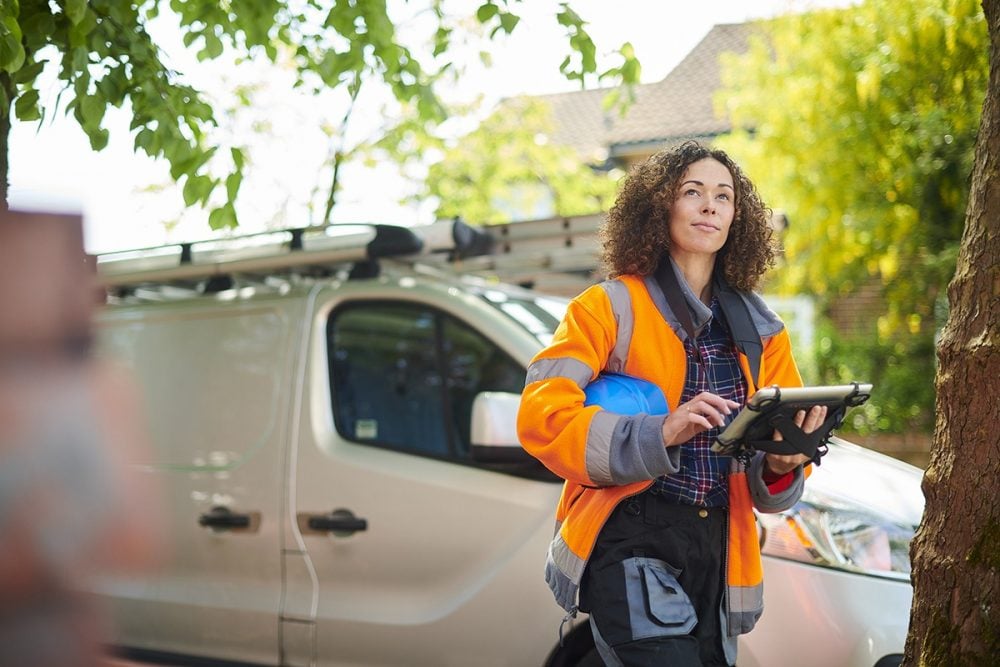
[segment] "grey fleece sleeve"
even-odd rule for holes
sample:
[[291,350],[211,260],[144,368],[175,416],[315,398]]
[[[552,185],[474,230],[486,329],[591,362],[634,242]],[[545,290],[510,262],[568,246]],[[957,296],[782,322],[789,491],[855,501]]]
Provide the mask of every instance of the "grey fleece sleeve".
[[772,495],[763,480],[763,473],[765,468],[764,457],[764,452],[757,452],[751,461],[747,475],[752,500],[755,507],[762,513],[777,513],[790,508],[798,502],[804,489],[804,475],[802,465],[793,471],[794,479],[788,488],[776,494]]
[[[662,427],[666,415],[622,415],[602,410],[595,415],[588,438],[587,468],[590,478],[597,484],[612,486],[653,479],[668,474],[679,472],[680,454],[678,447],[665,448],[662,436]],[[599,441],[606,439],[606,444],[600,446]]]

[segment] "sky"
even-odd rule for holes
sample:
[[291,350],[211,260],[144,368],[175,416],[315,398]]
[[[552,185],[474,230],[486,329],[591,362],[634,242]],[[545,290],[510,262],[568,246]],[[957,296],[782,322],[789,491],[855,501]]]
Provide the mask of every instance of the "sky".
[[[105,119],[112,138],[106,150],[94,152],[76,122],[60,113],[42,123],[15,123],[10,138],[10,204],[16,208],[81,212],[84,217],[87,249],[92,254],[219,237],[207,226],[207,210],[184,210],[179,189],[171,186],[165,165],[133,152],[126,112],[111,109]],[[320,129],[343,114],[343,100],[336,95],[317,98],[290,95],[288,75],[271,67],[266,70],[200,64],[179,46],[177,32],[167,25],[153,32],[186,82],[205,92],[236,83],[261,85],[258,106],[227,128],[228,138],[251,145],[251,171],[246,174],[238,208],[243,233],[313,224],[326,179],[322,168],[331,140]],[[642,83],[660,80],[716,25],[772,16],[816,5],[845,4],[836,0],[618,0],[573,0],[572,7],[586,22],[600,54],[608,54],[625,41],[631,42],[642,65]],[[521,94],[542,94],[578,89],[579,84],[564,80],[557,67],[568,51],[566,38],[554,18],[559,3],[554,0],[532,0],[512,6],[523,17],[512,36],[491,44],[492,66],[487,70],[478,65],[478,47],[456,54],[469,65],[465,78],[443,93],[450,102],[467,102],[481,96],[486,108],[505,97]],[[336,222],[373,222],[412,224],[433,221],[433,203],[401,205],[397,202],[414,188],[386,164],[372,168],[359,164],[350,165],[342,175],[343,189],[334,215]],[[381,105],[388,100],[383,90],[364,93],[345,139],[350,144],[377,133],[381,125]],[[454,0],[450,5],[457,11],[473,12],[480,1]],[[53,101],[59,90],[53,83],[42,95]]]

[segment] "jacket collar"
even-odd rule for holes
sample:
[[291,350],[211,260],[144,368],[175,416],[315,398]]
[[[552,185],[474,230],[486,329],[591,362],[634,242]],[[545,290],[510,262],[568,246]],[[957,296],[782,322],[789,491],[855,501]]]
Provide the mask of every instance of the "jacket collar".
[[[784,323],[766,304],[760,296],[753,292],[737,291],[746,303],[755,326],[762,339],[766,339],[772,337],[784,329]],[[682,294],[690,312],[694,327],[699,335],[712,318],[712,310],[698,298],[688,284],[682,272],[672,257],[668,257],[672,268],[677,278]],[[654,275],[642,277],[648,293],[664,319],[682,342],[688,338],[679,320],[670,309],[665,296]]]

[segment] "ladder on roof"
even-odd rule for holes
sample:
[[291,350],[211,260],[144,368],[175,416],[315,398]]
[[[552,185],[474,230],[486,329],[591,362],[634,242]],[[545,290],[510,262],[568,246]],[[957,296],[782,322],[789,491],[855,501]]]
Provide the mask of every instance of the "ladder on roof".
[[604,213],[578,216],[551,218],[484,226],[483,230],[495,240],[490,254],[473,257],[463,262],[463,272],[486,276],[494,276],[505,282],[529,286],[539,291],[567,296],[574,296],[604,277],[599,271],[600,244],[597,233],[604,220]]

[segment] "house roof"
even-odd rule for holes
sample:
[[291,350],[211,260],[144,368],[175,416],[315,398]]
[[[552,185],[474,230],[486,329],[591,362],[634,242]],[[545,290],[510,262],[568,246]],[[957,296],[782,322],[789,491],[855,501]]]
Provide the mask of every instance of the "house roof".
[[708,138],[728,131],[731,127],[728,119],[717,115],[713,106],[713,95],[721,85],[719,57],[724,52],[743,53],[748,49],[749,36],[755,26],[750,23],[715,25],[680,63],[660,82],[636,86],[634,102],[622,118],[616,110],[602,110],[602,102],[610,87],[536,97],[551,106],[555,129],[552,136],[553,142],[574,147],[590,161],[595,162],[639,152],[648,153],[663,145],[690,138]]

